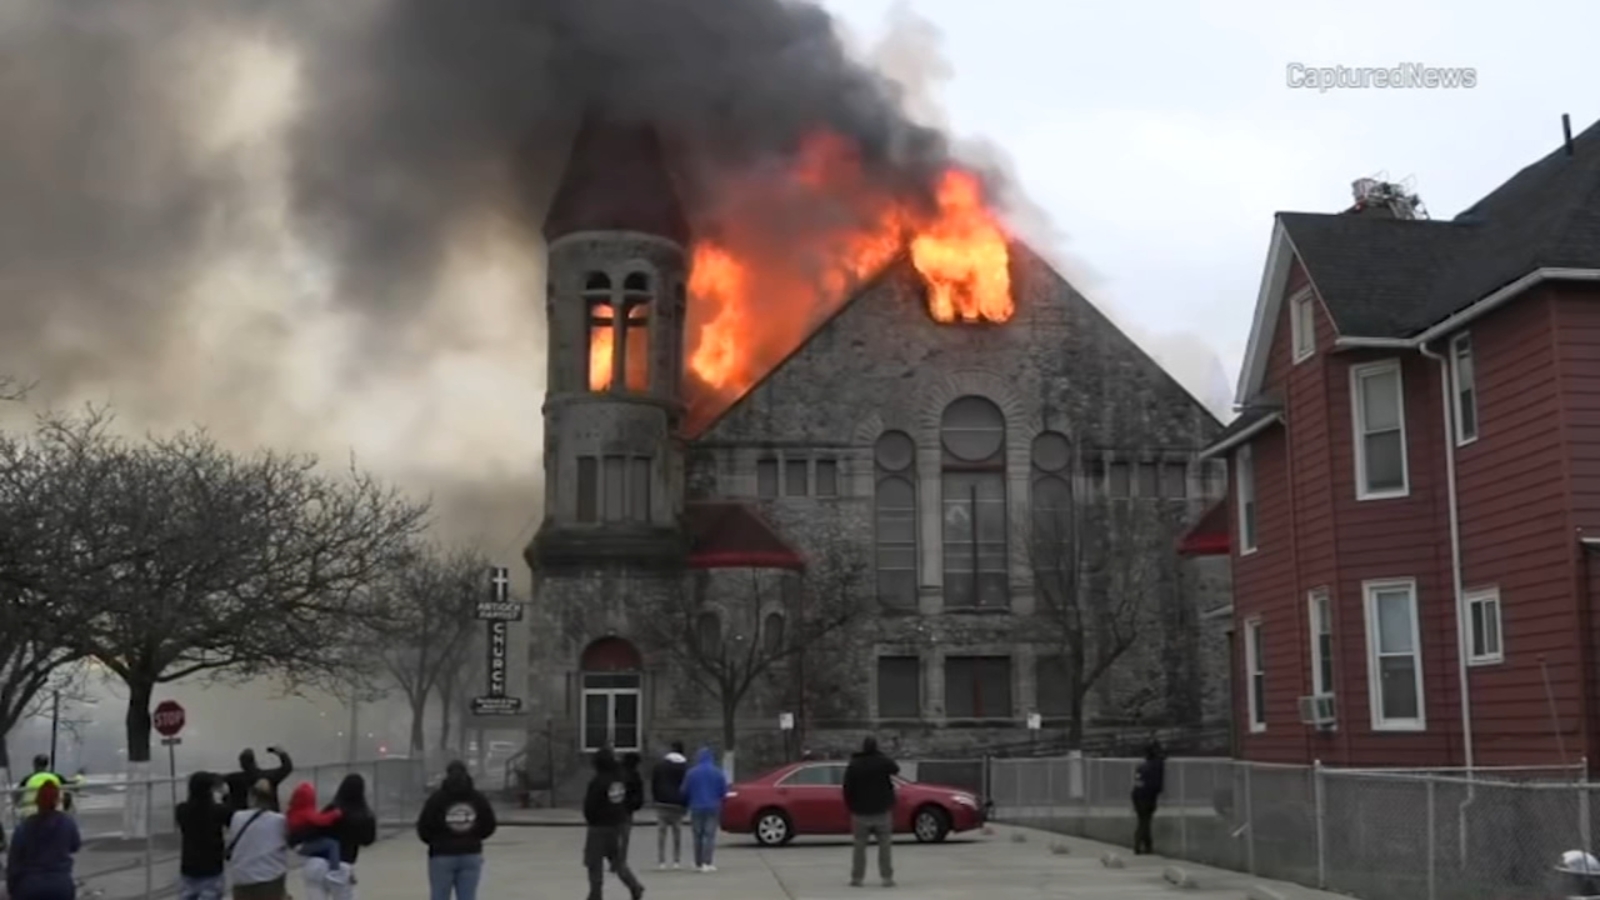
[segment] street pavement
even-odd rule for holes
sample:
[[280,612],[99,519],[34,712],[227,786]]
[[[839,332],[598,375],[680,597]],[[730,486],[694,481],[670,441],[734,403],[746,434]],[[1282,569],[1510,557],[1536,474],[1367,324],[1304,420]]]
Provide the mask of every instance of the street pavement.
[[[1135,857],[1109,845],[1022,828],[996,825],[991,833],[954,836],[944,844],[920,845],[907,838],[895,844],[896,896],[932,900],[1169,900],[1175,892],[1201,897],[1244,900],[1251,885],[1265,885],[1286,900],[1334,900],[1336,895],[1156,857]],[[646,900],[844,900],[880,890],[870,851],[867,887],[848,887],[849,843],[842,839],[803,838],[783,848],[761,849],[747,836],[723,835],[717,853],[718,872],[656,871],[654,827],[639,827],[634,834],[631,860],[646,889]],[[588,885],[579,859],[584,830],[570,827],[510,827],[502,827],[487,846],[482,897],[509,900],[584,897]],[[424,895],[427,880],[425,847],[404,833],[363,853],[358,869],[360,900],[403,900]],[[627,898],[626,889],[609,874],[605,890],[608,898]],[[1126,868],[1107,868],[1100,859],[1107,852],[1116,853]],[[1178,887],[1166,875],[1188,875],[1194,886]]]

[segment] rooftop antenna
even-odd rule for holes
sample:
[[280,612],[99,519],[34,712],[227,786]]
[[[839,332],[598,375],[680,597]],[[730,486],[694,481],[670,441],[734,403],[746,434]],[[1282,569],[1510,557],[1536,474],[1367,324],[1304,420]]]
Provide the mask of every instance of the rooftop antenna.
[[1565,155],[1569,157],[1574,156],[1574,148],[1570,114],[1563,113],[1561,117],[1564,137],[1564,143]]

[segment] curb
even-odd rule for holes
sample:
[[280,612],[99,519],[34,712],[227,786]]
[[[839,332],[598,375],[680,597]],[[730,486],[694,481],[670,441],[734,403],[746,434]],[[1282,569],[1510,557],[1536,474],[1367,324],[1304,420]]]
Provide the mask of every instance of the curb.
[[1172,865],[1168,865],[1163,870],[1162,877],[1168,882],[1180,888],[1192,889],[1198,886],[1192,875],[1185,869]]
[[1247,900],[1287,900],[1286,896],[1278,891],[1260,884],[1251,884],[1246,892]]

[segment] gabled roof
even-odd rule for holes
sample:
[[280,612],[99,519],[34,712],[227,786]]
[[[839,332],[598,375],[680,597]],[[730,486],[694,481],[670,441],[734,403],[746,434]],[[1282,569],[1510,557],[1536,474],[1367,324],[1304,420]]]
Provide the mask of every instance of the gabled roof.
[[575,138],[563,178],[544,221],[544,234],[548,242],[575,232],[617,230],[638,232],[668,238],[687,248],[691,232],[667,167],[660,138],[654,128],[646,123],[617,120],[591,109],[585,114]]
[[734,568],[765,568],[804,571],[805,560],[778,535],[756,510],[742,503],[727,501],[708,501],[686,503],[684,522],[691,541],[688,566],[697,569]]
[[1283,421],[1280,405],[1258,405],[1246,408],[1216,435],[1208,445],[1198,455],[1198,459],[1207,459],[1223,453],[1252,438],[1256,435]]
[[1416,343],[1434,327],[1475,310],[1491,308],[1486,301],[1515,286],[1528,287],[1544,278],[1562,279],[1600,270],[1600,125],[1599,121],[1573,139],[1571,156],[1563,146],[1526,168],[1449,221],[1403,220],[1372,214],[1279,212],[1235,403],[1244,404],[1261,388],[1289,265],[1298,256],[1342,340],[1392,341],[1400,345]]

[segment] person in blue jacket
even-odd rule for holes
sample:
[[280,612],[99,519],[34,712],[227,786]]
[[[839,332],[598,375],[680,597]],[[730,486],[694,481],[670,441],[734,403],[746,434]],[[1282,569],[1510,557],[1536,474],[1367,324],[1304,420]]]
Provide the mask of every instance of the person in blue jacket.
[[723,803],[728,792],[728,782],[725,774],[716,763],[710,747],[701,747],[697,753],[695,765],[686,773],[683,783],[683,791],[690,816],[695,864],[699,872],[707,873],[716,871],[713,859]]
[[11,900],[74,900],[76,893],[73,856],[81,847],[80,833],[73,818],[58,811],[61,794],[58,784],[48,783],[38,788],[36,797],[37,811],[18,825],[14,832],[7,855],[6,888]]

